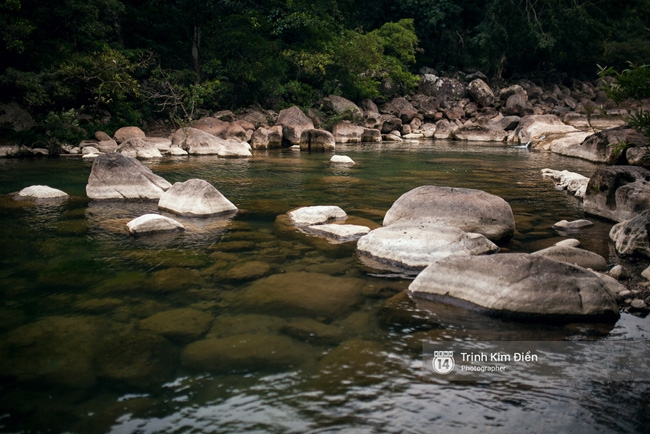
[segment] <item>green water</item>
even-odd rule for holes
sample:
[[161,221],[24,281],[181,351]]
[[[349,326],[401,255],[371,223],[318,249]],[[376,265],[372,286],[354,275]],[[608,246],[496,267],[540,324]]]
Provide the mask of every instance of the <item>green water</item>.
[[[155,203],[92,202],[84,196],[91,163],[78,160],[0,160],[0,432],[156,433],[161,432],[428,432],[452,429],[458,432],[520,432],[523,425],[535,432],[643,432],[648,428],[647,381],[611,385],[598,378],[578,377],[572,385],[530,373],[498,381],[448,382],[423,369],[423,346],[428,342],[542,341],[590,338],[636,342],[647,338],[648,320],[625,314],[617,324],[525,324],[499,320],[456,307],[411,300],[403,294],[410,280],[381,277],[358,262],[353,243],[337,245],[296,232],[276,218],[298,206],[339,205],[355,224],[380,225],[385,212],[403,192],[427,184],[481,189],[503,197],[512,206],[518,228],[514,239],[501,246],[503,251],[535,251],[567,237],[550,229],[553,222],[583,218],[580,203],[541,178],[541,168],[567,169],[590,176],[597,165],[548,153],[441,141],[395,145],[341,146],[336,151],[356,160],[356,167],[336,168],[327,163],[332,154],[268,151],[245,161],[197,157],[144,162],[171,183],[197,177],[211,182],[241,210],[233,219],[179,219],[188,229],[182,234],[136,238],[128,235],[124,224],[141,214],[158,211]],[[57,205],[15,201],[10,193],[38,183],[65,190],[72,198]],[[583,246],[615,262],[607,236],[611,223],[596,220],[593,227],[575,234]],[[599,350],[586,350],[596,360]]]

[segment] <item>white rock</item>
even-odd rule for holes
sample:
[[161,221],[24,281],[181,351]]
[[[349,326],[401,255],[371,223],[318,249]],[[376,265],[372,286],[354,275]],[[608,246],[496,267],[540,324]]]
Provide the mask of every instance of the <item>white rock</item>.
[[593,222],[585,219],[575,220],[570,222],[566,220],[562,220],[554,224],[551,228],[558,230],[576,230],[585,228],[593,226]]
[[554,245],[556,246],[563,247],[579,247],[581,243],[580,242],[580,241],[576,239],[570,238],[571,239],[566,239],[558,242]]
[[354,160],[347,156],[341,155],[335,155],[331,157],[330,161],[332,164],[345,165],[354,165],[356,164]]
[[70,196],[68,194],[60,190],[52,188],[48,186],[42,185],[37,185],[33,186],[27,187],[18,192],[18,196],[22,198],[47,199],[55,199],[66,198]]
[[345,242],[354,241],[367,234],[370,230],[368,227],[359,225],[343,224],[320,224],[316,225],[312,225],[304,228],[304,231],[315,235],[325,237],[337,242]]
[[184,182],[178,182],[171,186],[160,198],[158,208],[182,215],[197,216],[204,216],[235,212],[238,210],[236,206],[226,198],[211,184],[204,180],[198,179],[191,179]]
[[542,170],[542,176],[552,178],[558,188],[565,189],[576,196],[581,198],[585,196],[586,190],[589,180],[589,178],[577,173],[566,171],[568,170],[559,171],[546,168]]
[[534,255],[543,256],[555,260],[577,265],[581,267],[601,271],[607,269],[607,261],[601,256],[593,252],[573,247],[553,246],[533,253],[531,254]]
[[149,233],[153,233],[177,231],[181,231],[185,229],[182,224],[170,218],[156,214],[145,214],[127,223],[127,228],[130,233],[136,235]]
[[289,212],[288,215],[292,224],[299,227],[315,225],[327,223],[333,220],[343,220],[347,218],[347,214],[339,206],[311,206],[309,207],[303,207]]

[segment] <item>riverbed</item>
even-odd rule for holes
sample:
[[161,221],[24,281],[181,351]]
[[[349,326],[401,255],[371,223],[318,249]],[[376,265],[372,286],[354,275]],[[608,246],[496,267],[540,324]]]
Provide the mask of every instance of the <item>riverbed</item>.
[[[377,227],[397,197],[424,184],[480,189],[504,198],[513,209],[516,225],[515,238],[499,246],[503,252],[533,252],[571,236],[612,263],[618,262],[607,236],[612,223],[587,216],[595,226],[567,235],[550,228],[557,221],[585,218],[580,202],[541,177],[542,168],[564,169],[590,176],[599,166],[585,161],[512,147],[442,141],[368,145],[338,145],[336,154],[349,155],[357,164],[351,167],[330,166],[331,153],[306,153],[288,149],[258,152],[251,159],[221,159],[209,156],[160,159],[142,162],[171,183],[198,177],[209,182],[240,209],[233,218],[180,219],[187,231],[165,236],[132,237],[124,227],[129,220],[148,212],[158,212],[155,202],[97,202],[86,199],[85,188],[92,162],[78,159],[0,160],[0,418],[0,432],[109,433],[338,432],[372,433],[477,432],[647,432],[650,428],[647,358],[650,320],[624,313],[616,324],[553,324],[513,322],[490,317],[470,309],[412,299],[404,293],[411,280],[366,268],[357,258],[354,243],[334,244],[296,231],[277,218],[299,206],[338,205],[348,213],[350,222]],[[457,378],[430,369],[437,350],[451,350],[458,367],[463,363],[461,354],[526,353],[537,355],[537,361],[487,360],[482,372],[469,371]],[[38,183],[61,189],[72,196],[59,204],[13,200],[11,193]],[[624,352],[626,364],[606,356]],[[559,342],[560,346],[545,350],[543,342]],[[587,342],[575,348],[564,343]]]

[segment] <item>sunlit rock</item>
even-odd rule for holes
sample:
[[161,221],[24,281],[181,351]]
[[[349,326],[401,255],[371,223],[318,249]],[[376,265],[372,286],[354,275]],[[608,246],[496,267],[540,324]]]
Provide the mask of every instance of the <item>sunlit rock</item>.
[[409,287],[409,291],[415,296],[430,297],[449,297],[509,316],[545,318],[576,318],[614,320],[619,317],[618,306],[606,283],[594,273],[580,267],[538,256],[522,253],[479,256],[458,256],[450,257],[434,262],[419,274]]
[[580,248],[559,246],[555,245],[542,250],[537,251],[531,254],[536,255],[543,256],[547,258],[580,266],[584,268],[589,268],[598,271],[604,271],[607,267],[607,262],[605,258],[595,253]]
[[150,200],[159,199],[163,192],[170,188],[171,184],[161,177],[155,174],[136,159],[116,153],[100,154],[94,161],[86,188],[86,192],[89,198],[97,200],[124,199],[143,199]]
[[34,199],[64,199],[69,197],[68,194],[58,189],[43,185],[36,185],[24,188],[17,193],[17,198]]
[[327,223],[336,220],[343,220],[347,218],[347,215],[344,210],[337,206],[311,206],[307,207],[302,207],[289,212],[288,215],[292,224],[298,227],[308,226]]
[[426,185],[414,189],[404,194],[396,200],[386,214],[383,222],[384,226],[389,226],[399,221],[404,221],[424,219],[434,219],[467,232],[481,234],[491,240],[507,239],[513,236],[515,227],[514,218],[511,207],[506,201],[499,197],[480,190]]
[[204,180],[198,179],[191,179],[184,182],[177,182],[162,195],[158,204],[160,209],[169,211],[180,215],[199,216],[205,216],[232,213],[237,212],[237,207],[227,199],[211,184]]

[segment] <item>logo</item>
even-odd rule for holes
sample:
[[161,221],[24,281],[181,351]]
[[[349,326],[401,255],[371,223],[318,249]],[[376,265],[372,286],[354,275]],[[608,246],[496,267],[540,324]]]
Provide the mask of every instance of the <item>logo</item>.
[[455,362],[453,356],[453,351],[434,351],[434,356],[432,360],[432,367],[436,373],[445,375],[450,373],[455,367]]

